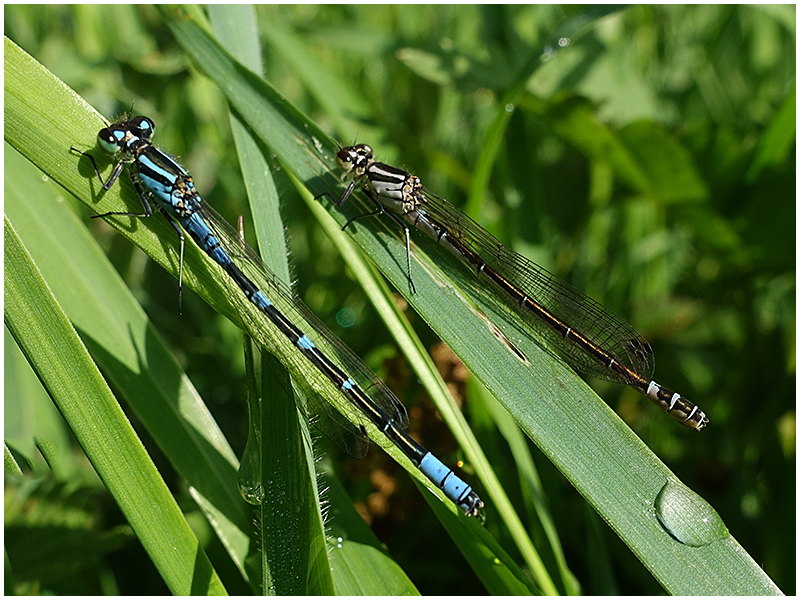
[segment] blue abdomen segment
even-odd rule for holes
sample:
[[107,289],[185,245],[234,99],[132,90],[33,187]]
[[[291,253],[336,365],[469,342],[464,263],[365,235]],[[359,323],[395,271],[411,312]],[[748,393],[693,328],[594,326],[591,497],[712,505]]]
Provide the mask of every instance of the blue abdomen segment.
[[472,493],[472,488],[457,476],[451,470],[432,454],[429,451],[423,458],[419,465],[420,471],[424,474],[452,500],[457,506],[464,508],[464,500]]
[[223,248],[220,242],[200,215],[196,213],[192,213],[188,218],[178,218],[184,227],[192,236],[200,247],[213,259],[224,268],[228,269],[233,263],[229,255]]

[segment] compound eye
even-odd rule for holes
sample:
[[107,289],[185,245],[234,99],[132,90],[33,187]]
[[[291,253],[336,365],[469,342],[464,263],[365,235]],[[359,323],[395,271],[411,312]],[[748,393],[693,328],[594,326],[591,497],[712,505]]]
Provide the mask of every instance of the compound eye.
[[139,116],[132,119],[127,123],[129,132],[131,137],[147,141],[151,140],[154,134],[155,126],[152,120],[144,116]]
[[342,163],[348,163],[352,162],[353,155],[348,148],[343,148],[337,152],[337,159]]
[[98,134],[97,139],[98,146],[104,151],[110,154],[113,154],[118,151],[120,142],[124,137],[123,133],[111,127],[102,129]]
[[153,135],[155,131],[155,126],[153,121],[147,117],[141,117],[138,123],[138,127],[142,132],[145,137],[149,137]]

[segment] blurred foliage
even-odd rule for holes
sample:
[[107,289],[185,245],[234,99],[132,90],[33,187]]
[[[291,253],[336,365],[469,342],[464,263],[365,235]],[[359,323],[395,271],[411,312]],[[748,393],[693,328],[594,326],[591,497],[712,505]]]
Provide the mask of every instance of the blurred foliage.
[[[681,478],[715,507],[732,533],[786,594],[796,593],[795,508],[795,6],[638,6],[619,9],[582,31],[579,6],[300,6],[258,7],[267,79],[293,103],[345,144],[355,139],[371,144],[380,160],[412,170],[435,192],[463,206],[492,136],[501,136],[483,195],[466,206],[499,239],[565,278],[630,321],[652,344],[658,359],[657,380],[695,400],[711,418],[711,426],[694,437],[676,436],[674,424],[629,389],[597,383],[599,392]],[[131,107],[159,123],[159,145],[180,157],[203,193],[230,222],[240,213],[244,190],[233,152],[226,105],[220,93],[182,53],[153,7],[124,5],[74,6],[6,5],[5,33],[110,119]],[[197,298],[184,298],[184,317],[175,316],[175,283],[165,272],[144,265],[140,254],[99,220],[90,224],[198,388],[238,452],[244,444],[243,369],[237,332]],[[419,389],[332,248],[285,180],[278,178],[299,295],[411,406]],[[543,456],[538,465],[569,563],[586,593],[656,594],[661,588],[624,545],[590,510]],[[373,517],[373,528],[423,593],[475,593],[475,584],[444,534],[432,541],[430,514],[416,513],[413,528],[404,527],[416,504],[393,516]],[[40,582],[41,590],[59,593],[127,593],[162,593],[158,585],[142,589],[151,567],[138,549],[121,561],[88,556],[80,568],[95,571],[96,584],[74,577]],[[441,430],[431,417],[420,434],[436,453]],[[453,554],[454,567],[430,573],[428,557]],[[349,491],[358,499],[370,494],[370,481],[357,477]],[[357,316],[351,329],[336,324],[338,311]],[[304,80],[296,61],[312,66],[319,77]],[[391,471],[390,459],[373,452],[370,459]],[[98,482],[86,478],[87,496],[95,496]],[[437,342],[417,319],[424,340],[432,346]],[[6,434],[9,438],[9,391],[6,384]],[[609,553],[608,563],[598,568],[597,552]],[[497,465],[510,457],[498,450]],[[351,110],[339,112],[342,97]],[[357,472],[376,466],[355,464]]]

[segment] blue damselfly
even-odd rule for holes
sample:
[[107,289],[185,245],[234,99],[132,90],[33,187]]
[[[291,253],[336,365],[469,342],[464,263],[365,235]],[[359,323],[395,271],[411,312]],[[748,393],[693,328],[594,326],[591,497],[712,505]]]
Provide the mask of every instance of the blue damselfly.
[[408,423],[405,409],[400,401],[373,372],[332,334],[244,242],[236,231],[205,202],[197,192],[191,177],[175,159],[153,146],[151,142],[155,127],[151,119],[141,116],[122,120],[102,129],[97,135],[97,146],[119,160],[105,183],[93,158],[89,153],[72,148],[89,158],[104,190],[110,189],[128,164],[130,177],[144,208],[142,213],[108,212],[92,216],[101,217],[116,215],[148,217],[153,213],[148,198],[155,201],[157,207],[178,235],[180,247],[179,289],[183,271],[184,229],[199,247],[221,266],[242,293],[266,318],[268,324],[257,323],[256,327],[274,327],[273,332],[258,338],[266,350],[278,356],[300,383],[311,368],[329,385],[307,391],[327,397],[337,395],[339,405],[323,407],[334,426],[349,433],[350,441],[342,443],[341,431],[331,437],[346,450],[359,458],[366,452],[369,440],[364,424],[370,422],[418,468],[437,487],[467,515],[481,517],[483,503],[474,491],[438,459],[410,437],[404,430]]
[[467,215],[446,200],[428,191],[417,176],[398,168],[375,161],[372,150],[367,144],[340,148],[335,159],[348,186],[336,205],[342,206],[360,181],[365,194],[376,208],[375,212],[354,217],[344,227],[358,219],[386,213],[404,230],[409,284],[415,290],[411,273],[410,226],[420,230],[444,246],[497,288],[507,306],[550,344],[572,368],[601,379],[632,386],[683,425],[700,430],[709,422],[703,411],[681,396],[662,387],[653,380],[654,358],[651,346],[632,326],[579,290],[523,256],[506,247]]

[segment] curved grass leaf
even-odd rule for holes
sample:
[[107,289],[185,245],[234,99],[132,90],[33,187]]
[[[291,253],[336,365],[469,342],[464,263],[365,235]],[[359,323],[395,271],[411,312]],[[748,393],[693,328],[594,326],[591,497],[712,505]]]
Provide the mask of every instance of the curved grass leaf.
[[[382,272],[505,407],[521,427],[649,569],[669,592],[683,594],[741,592],[743,581],[731,573],[747,573],[745,586],[756,594],[776,590],[769,580],[733,539],[717,540],[701,548],[691,548],[676,542],[660,524],[653,506],[664,484],[678,479],[641,441],[568,367],[530,340],[528,334],[441,249],[422,239],[415,240],[426,253],[415,252],[414,276],[418,294],[408,294],[403,244],[390,225],[362,220],[350,234]],[[266,83],[239,67],[189,20],[172,19],[169,24],[186,50],[223,91],[257,136],[274,151],[284,166],[317,197],[324,193],[336,199],[341,192],[331,161],[336,146]],[[488,464],[472,463],[482,480],[489,481]],[[352,215],[352,206],[345,215],[326,205],[341,225]],[[497,331],[504,342],[498,344]],[[259,122],[264,113],[270,118]]]
[[71,324],[48,288],[47,284],[6,217],[4,221],[5,264],[5,323],[68,423],[172,592],[176,594],[225,594],[225,589],[189,527],[176,503]]

